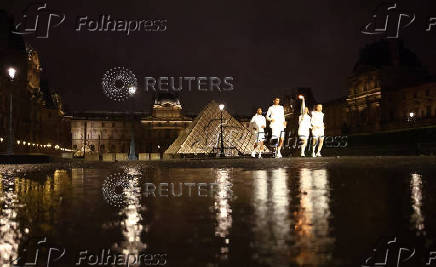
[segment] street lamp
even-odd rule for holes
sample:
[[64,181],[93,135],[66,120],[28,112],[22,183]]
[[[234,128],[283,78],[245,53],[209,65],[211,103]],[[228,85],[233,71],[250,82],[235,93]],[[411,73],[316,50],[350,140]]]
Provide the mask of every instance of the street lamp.
[[136,87],[134,86],[130,86],[128,89],[129,94],[130,96],[134,96],[136,92]]
[[220,152],[220,157],[225,157],[224,149],[223,132],[223,116],[224,104],[220,104],[219,106],[220,112],[220,145],[221,143]]
[[8,70],[8,74],[12,81],[15,77],[16,73],[16,69],[12,67],[11,66]]
[[[10,92],[9,111],[9,133],[8,144],[7,153],[10,155],[14,153],[14,141],[13,122],[13,101],[12,88],[10,88]],[[10,79],[11,83],[11,87],[16,75],[17,70],[13,67],[9,67],[8,70],[8,75]]]
[[415,113],[414,112],[410,112],[408,115],[407,121],[409,122],[413,122],[415,117]]
[[[130,144],[129,155],[128,156],[129,160],[137,160],[136,154],[135,151],[135,145],[134,126],[134,121],[135,121],[133,112],[135,112],[132,109],[131,131],[131,139]],[[136,93],[136,86],[133,85],[128,88],[128,92],[130,96],[131,97],[132,97],[132,107],[134,110],[134,105],[135,103],[133,97]]]

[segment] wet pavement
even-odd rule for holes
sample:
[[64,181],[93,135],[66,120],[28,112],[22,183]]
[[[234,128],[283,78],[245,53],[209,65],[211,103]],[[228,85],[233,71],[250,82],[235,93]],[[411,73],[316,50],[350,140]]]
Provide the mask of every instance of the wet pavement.
[[[22,265],[36,261],[38,266],[68,266],[127,266],[126,260],[131,262],[130,266],[162,266],[377,266],[396,266],[398,261],[404,266],[425,266],[433,254],[432,265],[436,266],[436,220],[434,215],[436,184],[436,157],[350,157],[346,158],[328,158],[181,160],[148,162],[96,163],[75,161],[36,165],[1,166],[0,215],[0,266]],[[380,264],[386,257],[386,265]],[[385,257],[387,249],[391,252]]]

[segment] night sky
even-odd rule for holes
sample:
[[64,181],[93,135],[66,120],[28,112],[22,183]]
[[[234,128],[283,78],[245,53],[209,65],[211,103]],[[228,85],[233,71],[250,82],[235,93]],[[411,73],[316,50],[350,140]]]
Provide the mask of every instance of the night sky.
[[[48,80],[51,87],[61,93],[69,111],[98,110],[124,110],[126,106],[107,99],[102,92],[101,79],[105,71],[115,66],[123,66],[132,70],[138,78],[140,93],[137,97],[135,106],[137,110],[150,111],[153,94],[144,92],[144,76],[176,76],[234,76],[234,91],[220,93],[182,91],[180,98],[186,114],[195,114],[211,99],[225,102],[233,114],[247,115],[255,112],[254,107],[259,106],[268,107],[273,96],[284,95],[288,89],[299,87],[311,87],[318,101],[323,102],[343,96],[347,90],[346,78],[350,75],[361,48],[366,44],[382,38],[376,35],[370,36],[361,33],[361,28],[370,22],[372,14],[381,1],[362,0],[304,1],[279,0],[273,1],[211,1],[189,0],[185,1],[151,0],[119,1],[55,0],[47,1],[49,8],[65,14],[67,18],[62,25],[51,30],[48,39],[25,38],[39,53],[43,69],[43,78]],[[436,17],[436,5],[434,0],[398,1],[399,8],[416,15],[416,22],[401,32],[401,37],[408,48],[415,52],[432,74],[436,74],[436,26],[432,32],[426,32],[428,17]],[[114,17],[131,20],[152,19],[167,19],[167,30],[163,32],[134,32],[128,36],[121,32],[75,32],[77,16],[87,16],[97,18],[103,14],[109,14]],[[15,15],[16,20],[20,20],[21,13],[31,1],[17,0],[2,0],[0,7]]]

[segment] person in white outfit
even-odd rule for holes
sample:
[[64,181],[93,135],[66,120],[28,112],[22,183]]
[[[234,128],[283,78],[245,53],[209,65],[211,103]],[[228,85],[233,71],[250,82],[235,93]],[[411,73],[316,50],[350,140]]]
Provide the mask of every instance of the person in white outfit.
[[[320,157],[321,155],[321,150],[323,146],[324,136],[324,114],[322,111],[322,105],[315,105],[314,109],[312,112],[311,124],[312,126],[312,135],[313,139],[312,146],[313,150],[312,151],[312,157]],[[315,149],[318,144],[318,149],[316,153],[315,154]]]
[[305,157],[305,150],[309,136],[309,131],[311,127],[311,118],[309,115],[309,110],[306,106],[304,109],[304,113],[303,114],[299,116],[299,122],[298,135],[302,143],[300,147],[301,149],[301,157]]
[[271,122],[269,127],[272,129],[272,137],[273,139],[278,138],[279,140],[279,144],[277,150],[276,156],[277,158],[281,158],[282,156],[280,151],[284,141],[284,130],[286,126],[286,123],[284,114],[284,110],[283,106],[279,105],[280,101],[280,99],[278,98],[274,98],[273,103],[274,104],[268,108],[266,119]]
[[266,127],[266,120],[264,116],[262,114],[262,109],[259,107],[256,114],[252,117],[251,122],[252,125],[254,129],[256,136],[256,141],[254,145],[254,148],[251,154],[252,157],[256,157],[256,148],[259,148],[259,152],[258,157],[261,158],[261,154],[262,154],[265,137],[265,133],[264,130]]

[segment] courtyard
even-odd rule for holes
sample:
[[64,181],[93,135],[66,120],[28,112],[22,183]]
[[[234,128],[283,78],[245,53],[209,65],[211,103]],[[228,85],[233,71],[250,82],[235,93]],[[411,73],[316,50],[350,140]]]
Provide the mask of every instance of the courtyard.
[[[386,261],[385,267],[400,261],[403,266],[423,266],[434,257],[436,222],[433,215],[436,165],[436,157],[327,157],[321,158],[249,159],[193,159],[139,162],[119,162],[113,163],[66,160],[47,164],[25,165],[0,165],[2,182],[0,220],[0,262],[2,266],[23,265],[30,262],[37,262],[37,266],[89,266],[93,265],[108,266],[338,266],[377,266]],[[146,194],[147,186],[151,184],[156,187],[153,194]],[[387,259],[384,253],[391,251]]]

